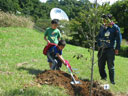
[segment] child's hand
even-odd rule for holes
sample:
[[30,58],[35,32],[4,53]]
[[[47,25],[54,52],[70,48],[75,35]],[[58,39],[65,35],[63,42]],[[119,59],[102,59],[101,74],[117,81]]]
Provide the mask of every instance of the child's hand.
[[67,66],[67,63],[65,62],[64,61],[64,65]]
[[49,39],[48,41],[47,39],[47,43],[50,43]]

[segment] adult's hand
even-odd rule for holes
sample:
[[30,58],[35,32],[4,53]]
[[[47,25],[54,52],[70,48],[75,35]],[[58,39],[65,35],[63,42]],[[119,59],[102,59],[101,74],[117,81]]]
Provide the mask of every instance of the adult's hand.
[[115,53],[117,56],[119,53],[119,52],[116,48]]

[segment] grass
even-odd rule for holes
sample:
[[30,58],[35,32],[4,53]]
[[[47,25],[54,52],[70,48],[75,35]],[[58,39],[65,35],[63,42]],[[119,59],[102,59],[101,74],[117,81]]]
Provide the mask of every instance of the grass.
[[[46,43],[43,39],[43,33],[38,32],[34,30],[25,28],[15,28],[9,27],[11,28],[0,28],[0,96],[68,96],[65,89],[54,86],[45,85],[41,86],[38,86],[35,82],[35,76],[40,72],[46,69],[49,69],[46,56],[42,55],[42,50]],[[91,66],[89,51],[88,53],[88,49],[83,48],[76,46],[69,45],[67,44],[63,52],[63,57],[69,61],[73,68],[77,68],[79,73],[75,75],[81,78],[86,79],[90,79],[90,64]],[[128,66],[127,68],[128,62],[128,58],[120,57],[121,56],[116,56],[115,65],[116,76],[115,81],[116,81],[116,85],[111,85],[109,81],[109,77],[107,81],[101,81],[100,78],[98,71],[97,63],[95,64],[94,69],[94,80],[97,80],[103,84],[108,83],[110,84],[110,89],[111,91],[116,93],[120,92],[123,93],[127,93],[128,91],[128,86],[127,88],[128,82],[128,73],[127,75]],[[81,53],[85,57],[78,59],[77,58]],[[62,70],[68,72],[65,66],[62,66]],[[97,51],[95,54],[95,61],[97,61]],[[72,57],[76,55],[75,59]],[[29,86],[26,88],[24,87]]]

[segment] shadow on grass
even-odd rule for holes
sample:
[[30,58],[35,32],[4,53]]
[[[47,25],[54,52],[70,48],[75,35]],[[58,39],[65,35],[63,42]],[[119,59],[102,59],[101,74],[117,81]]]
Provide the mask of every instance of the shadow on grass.
[[45,70],[42,70],[31,68],[20,67],[20,68],[17,69],[20,70],[26,70],[30,73],[29,74],[35,75],[39,75],[38,74],[43,72]]
[[79,79],[86,82],[90,82],[91,81],[87,78],[83,78],[79,77]]

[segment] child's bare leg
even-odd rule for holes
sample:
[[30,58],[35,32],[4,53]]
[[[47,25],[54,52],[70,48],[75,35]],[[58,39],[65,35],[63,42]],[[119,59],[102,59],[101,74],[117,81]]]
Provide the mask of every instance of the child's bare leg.
[[50,61],[49,64],[50,70],[52,66],[52,63]]

